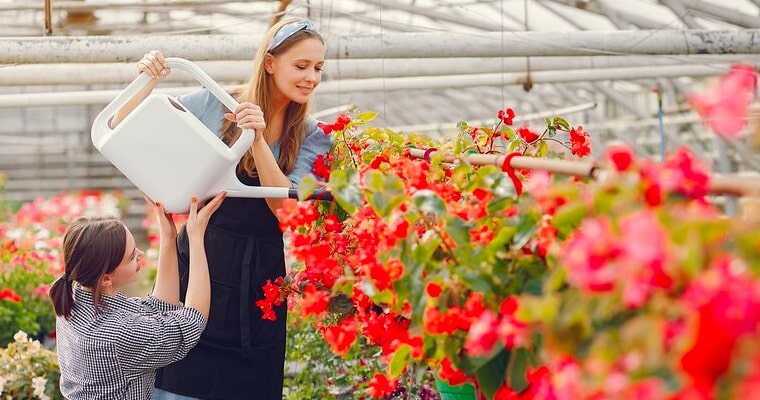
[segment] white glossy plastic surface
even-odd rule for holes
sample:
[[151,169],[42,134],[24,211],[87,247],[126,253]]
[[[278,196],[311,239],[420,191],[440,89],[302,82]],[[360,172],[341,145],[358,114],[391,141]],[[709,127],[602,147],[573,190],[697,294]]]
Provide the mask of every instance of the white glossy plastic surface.
[[[195,196],[202,201],[212,197],[224,189],[229,197],[288,198],[289,187],[254,187],[243,185],[237,178],[235,172],[238,161],[250,147],[254,137],[253,130],[245,130],[230,148],[191,113],[187,111],[171,96],[155,92],[142,101],[114,130],[108,126],[108,122],[116,111],[137,93],[151,79],[145,74],[141,74],[98,114],[92,126],[91,136],[94,146],[140,190],[153,200],[162,202],[169,213],[184,213],[188,211],[191,197]],[[190,61],[179,58],[166,58],[168,66],[190,72],[228,108],[234,110],[238,104],[227,92]]]

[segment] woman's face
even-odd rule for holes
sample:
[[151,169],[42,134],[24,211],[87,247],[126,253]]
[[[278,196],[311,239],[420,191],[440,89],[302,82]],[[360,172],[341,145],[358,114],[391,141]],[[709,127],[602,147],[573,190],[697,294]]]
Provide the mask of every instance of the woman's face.
[[315,38],[307,38],[296,43],[285,52],[276,56],[267,56],[267,70],[271,75],[274,84],[272,88],[275,100],[290,101],[301,104],[305,104],[314,90],[320,84],[325,55],[325,48],[323,43]]
[[118,290],[126,285],[137,281],[143,262],[144,252],[136,247],[136,244],[133,236],[128,230],[127,233],[125,253],[120,264],[109,274],[112,285],[112,289]]

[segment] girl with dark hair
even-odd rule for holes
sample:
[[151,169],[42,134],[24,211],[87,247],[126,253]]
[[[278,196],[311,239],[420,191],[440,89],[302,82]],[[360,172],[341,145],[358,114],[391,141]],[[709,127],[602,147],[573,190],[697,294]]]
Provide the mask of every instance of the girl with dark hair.
[[[211,317],[198,345],[181,361],[159,370],[156,385],[156,399],[226,399],[282,400],[286,336],[286,303],[275,309],[277,321],[262,320],[262,313],[254,303],[264,297],[261,286],[285,274],[283,238],[275,212],[282,205],[282,199],[229,198],[210,222],[206,238],[212,285]],[[317,156],[330,150],[333,141],[317,125],[317,120],[308,114],[310,97],[319,84],[325,59],[325,44],[314,23],[308,19],[290,18],[273,25],[264,35],[254,58],[253,70],[246,84],[230,91],[240,104],[235,110],[227,110],[208,89],[203,89],[178,97],[179,102],[227,144],[235,141],[243,129],[255,129],[255,140],[238,165],[238,177],[243,184],[254,186],[294,187],[312,169]],[[170,72],[160,51],[151,51],[138,62],[137,70],[153,77],[144,89],[116,113],[112,120],[112,127],[122,121]],[[180,278],[183,297],[187,284],[187,242],[184,232],[179,233]]]
[[126,297],[119,290],[138,279],[144,253],[137,247],[133,236],[122,222],[112,217],[79,217],[68,226],[63,242],[64,274],[51,285],[50,296],[57,316],[56,327],[57,353],[61,372],[60,389],[65,399],[126,399],[143,400],[152,398],[156,369],[183,358],[198,341],[207,321],[210,304],[210,289],[208,268],[204,246],[204,236],[209,219],[221,204],[225,195],[223,191],[201,209],[193,198],[186,227],[190,254],[188,287],[184,307],[179,301],[178,269],[176,247],[177,231],[170,214],[165,213],[162,204],[155,204],[154,213],[159,222],[160,243],[157,275],[153,293],[144,300]]

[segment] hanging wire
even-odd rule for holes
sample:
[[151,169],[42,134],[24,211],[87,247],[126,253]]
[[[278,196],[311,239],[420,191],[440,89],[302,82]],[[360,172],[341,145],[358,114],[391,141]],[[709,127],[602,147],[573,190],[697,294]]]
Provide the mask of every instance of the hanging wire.
[[656,90],[658,107],[658,125],[660,140],[660,151],[661,161],[664,162],[665,160],[666,146],[666,142],[664,128],[664,116],[662,88],[660,84],[658,84],[655,90]]
[[507,101],[506,95],[505,70],[505,62],[503,54],[505,50],[505,38],[504,15],[504,0],[500,1],[500,10],[501,38],[501,48],[502,54],[500,54],[501,70],[501,84],[502,104],[505,104]]
[[[532,88],[533,84],[531,74],[530,58],[529,55],[526,59],[526,79],[523,84],[523,88],[525,92],[529,92]],[[524,28],[526,32],[530,30],[529,26],[528,5],[528,0],[524,0]]]

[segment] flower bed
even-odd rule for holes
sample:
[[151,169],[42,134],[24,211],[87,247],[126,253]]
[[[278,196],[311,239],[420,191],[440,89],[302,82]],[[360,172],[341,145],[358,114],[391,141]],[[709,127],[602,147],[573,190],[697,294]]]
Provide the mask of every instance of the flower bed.
[[[685,148],[674,152],[662,163],[635,157],[630,148],[614,144],[605,149],[593,179],[512,168],[509,159],[517,155],[548,159],[573,159],[589,154],[588,133],[560,118],[547,119],[543,130],[510,126],[515,113],[503,109],[494,127],[460,124],[460,136],[441,141],[368,126],[372,113],[344,115],[322,128],[336,139],[332,153],[318,160],[318,170],[338,204],[287,201],[278,214],[282,229],[288,233],[289,255],[295,260],[287,277],[264,287],[267,298],[258,304],[265,312],[288,295],[300,321],[311,321],[333,352],[346,358],[372,357],[370,379],[355,379],[353,387],[376,398],[390,398],[401,382],[430,367],[449,385],[471,383],[485,398],[739,398],[756,389],[760,358],[756,345],[760,318],[759,239],[756,214],[728,216],[708,197],[712,179],[706,167]],[[469,154],[502,154],[495,165],[469,165]],[[298,188],[304,196],[322,184],[306,178]],[[423,150],[422,159],[409,156]]]

